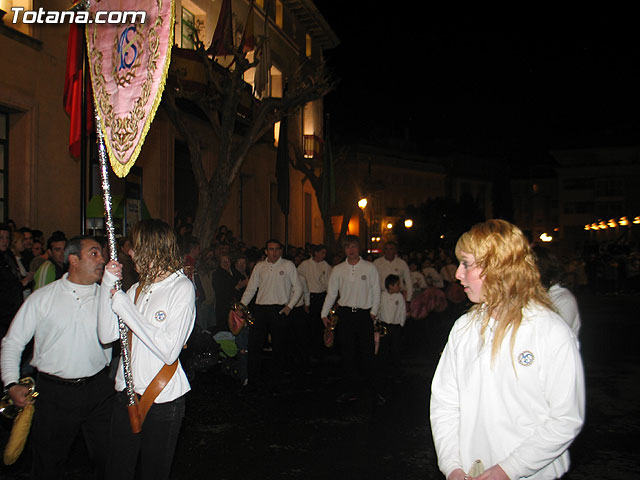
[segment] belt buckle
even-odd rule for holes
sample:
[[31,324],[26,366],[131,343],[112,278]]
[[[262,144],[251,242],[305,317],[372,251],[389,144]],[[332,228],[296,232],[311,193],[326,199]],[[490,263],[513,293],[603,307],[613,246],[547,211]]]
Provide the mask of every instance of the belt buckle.
[[359,309],[360,308],[355,307],[351,307],[351,309],[352,313],[356,313]]

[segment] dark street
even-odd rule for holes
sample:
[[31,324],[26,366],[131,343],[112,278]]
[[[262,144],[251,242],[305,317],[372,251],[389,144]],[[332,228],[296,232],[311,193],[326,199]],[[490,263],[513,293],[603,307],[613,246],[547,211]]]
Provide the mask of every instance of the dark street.
[[[339,358],[335,355],[314,366],[313,374],[297,378],[291,375],[288,390],[278,395],[243,392],[235,380],[216,367],[205,373],[197,372],[187,402],[187,412],[174,462],[172,478],[261,479],[418,479],[443,478],[437,468],[428,420],[429,386],[437,360],[455,313],[450,309],[436,317],[432,313],[425,322],[408,324],[405,328],[406,349],[401,370],[381,383],[380,390],[387,400],[385,406],[374,406],[364,401],[342,404],[334,402],[339,393]],[[566,479],[597,478],[611,480],[628,480],[640,475],[640,461],[635,442],[639,429],[640,405],[637,400],[639,371],[637,310],[640,306],[640,296],[580,295],[579,299],[582,317],[581,346],[587,379],[587,417],[584,429],[571,448],[572,467]],[[88,478],[89,472],[82,445],[79,441],[68,466],[69,478]],[[6,479],[27,478],[30,458],[27,450],[14,467],[0,467],[0,477]],[[2,422],[2,445],[6,440],[8,423]]]

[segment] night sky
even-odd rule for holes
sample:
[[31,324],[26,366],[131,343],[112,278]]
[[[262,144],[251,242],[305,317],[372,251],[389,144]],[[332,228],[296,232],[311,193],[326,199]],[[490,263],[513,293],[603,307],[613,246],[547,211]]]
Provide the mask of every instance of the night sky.
[[512,157],[559,148],[640,144],[640,28],[632,23],[636,17],[628,12],[609,13],[605,11],[574,13],[567,15],[545,12],[524,16],[523,12],[503,12],[500,17],[474,13],[450,15],[421,10],[421,2],[404,2],[417,10],[414,15],[405,8],[381,10],[363,2],[324,0],[315,2],[340,39],[341,45],[325,53],[331,69],[340,82],[338,88],[325,99],[326,110],[331,116],[331,131],[337,141],[376,141],[393,137],[408,138],[425,154],[460,152]]

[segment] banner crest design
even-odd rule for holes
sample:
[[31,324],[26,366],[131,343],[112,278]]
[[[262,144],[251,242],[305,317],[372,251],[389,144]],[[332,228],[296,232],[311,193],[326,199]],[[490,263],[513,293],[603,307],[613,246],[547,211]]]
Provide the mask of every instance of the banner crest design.
[[170,62],[175,17],[174,0],[102,0],[90,3],[89,11],[92,19],[97,11],[119,11],[123,12],[146,11],[145,23],[106,24],[93,22],[87,26],[86,34],[95,106],[102,121],[102,132],[113,171],[119,177],[125,177],[137,159],[162,97]]

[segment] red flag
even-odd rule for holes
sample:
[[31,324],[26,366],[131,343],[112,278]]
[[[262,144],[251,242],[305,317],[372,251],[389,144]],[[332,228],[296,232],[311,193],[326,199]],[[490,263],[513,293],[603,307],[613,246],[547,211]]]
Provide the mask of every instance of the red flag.
[[242,41],[243,53],[246,53],[255,49],[255,45],[256,41],[254,31],[254,1],[252,0],[249,6],[249,10],[247,16],[246,22],[245,23]]
[[[71,23],[69,32],[63,101],[65,111],[70,117],[69,152],[75,159],[80,157],[82,126],[82,68],[84,59],[83,55],[84,27],[80,24]],[[93,128],[93,107],[89,75],[87,71],[85,88],[86,102],[86,131],[88,135]]]
[[213,35],[211,44],[207,52],[216,56],[232,55],[233,42],[232,17],[231,0],[223,0],[217,24]]

